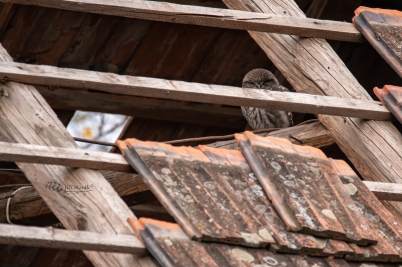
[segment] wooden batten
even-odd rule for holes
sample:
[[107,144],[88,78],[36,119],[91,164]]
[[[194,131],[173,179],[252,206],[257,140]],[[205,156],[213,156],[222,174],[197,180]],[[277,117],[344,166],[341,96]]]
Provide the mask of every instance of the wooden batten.
[[[337,96],[347,99],[372,100],[367,92],[358,82],[328,43],[324,40],[309,38],[301,38],[294,36],[255,32],[249,31],[250,35],[265,52],[274,64],[280,70],[296,91],[314,94]],[[401,162],[402,154],[402,134],[389,122],[366,120],[319,115],[318,117],[339,146],[365,180],[373,181],[402,183],[402,166]],[[266,1],[256,0],[247,1],[239,0],[224,0],[225,4],[232,9],[250,11],[275,15],[281,14],[294,18],[301,18],[306,16],[293,0],[276,1],[270,0]],[[402,214],[402,207],[395,208]],[[352,111],[349,116],[353,115]]]
[[303,113],[322,114],[338,116],[348,116],[367,119],[386,120],[391,120],[391,113],[385,108],[381,102],[369,100],[361,100],[299,93],[274,91],[215,85],[211,85],[142,77],[127,76],[73,69],[60,68],[49,66],[40,66],[20,63],[8,64],[0,64],[0,77],[5,80],[11,80],[29,84],[92,89],[117,94],[159,98],[236,106],[248,106]]
[[138,254],[143,254],[147,251],[144,246],[135,235],[121,235],[103,234],[91,232],[81,231],[66,230],[47,228],[20,226],[14,225],[0,224],[0,244],[29,246],[59,249],[84,250],[90,250],[108,252],[112,252]]
[[202,7],[150,1],[146,2],[133,0],[128,2],[124,1],[118,1],[100,0],[96,1],[86,0],[1,0],[0,2],[15,4],[33,5],[45,7],[100,14],[166,22],[188,24],[242,30],[248,30],[286,34],[297,35],[305,37],[310,37],[355,42],[363,42],[364,40],[360,32],[356,29],[352,23],[347,23],[335,21],[328,21],[304,18],[302,17],[289,19],[287,16],[280,16],[272,14],[265,14],[241,11]]

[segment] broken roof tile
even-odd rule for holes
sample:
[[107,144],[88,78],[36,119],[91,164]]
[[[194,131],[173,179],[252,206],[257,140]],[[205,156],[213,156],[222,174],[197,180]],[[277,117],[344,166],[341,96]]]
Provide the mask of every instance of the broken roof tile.
[[402,36],[402,12],[395,10],[388,10],[363,7],[359,7],[355,12],[356,16],[353,18],[353,22],[357,28],[377,51],[398,74],[402,78],[402,48],[400,44]]
[[[343,241],[332,240],[296,233],[288,232],[285,225],[279,217],[255,176],[246,160],[240,151],[213,148],[202,146],[198,149],[190,148],[180,148],[149,142],[140,142],[132,139],[128,141],[118,143],[127,159],[146,181],[151,190],[155,193],[165,207],[175,218],[189,236],[194,239],[232,243],[240,243],[255,246],[265,246],[272,242],[270,249],[274,251],[312,255],[332,255],[341,256],[354,253],[352,249]],[[240,228],[230,220],[236,219],[245,226]],[[183,196],[183,190],[190,193]],[[264,238],[264,242],[261,242],[260,238]]]
[[185,267],[198,266],[243,266],[241,267],[262,266],[267,267],[272,266],[305,267],[317,266],[324,267],[345,267],[350,266],[347,262],[341,259],[334,259],[313,257],[294,255],[274,253],[264,249],[249,248],[223,244],[198,242],[190,240],[177,224],[163,223],[153,220],[141,218],[139,221],[130,218],[129,222],[136,232],[141,237],[144,244],[162,266],[181,266]]
[[294,145],[285,139],[272,137],[260,137],[248,131],[243,134],[236,134],[236,139],[239,144],[244,155],[278,213],[287,226],[288,230],[337,239],[355,243],[362,245],[373,244],[377,243],[377,236],[368,222],[358,210],[355,204],[341,185],[339,178],[333,169],[331,163],[320,150],[310,147]]
[[375,87],[374,90],[375,95],[380,99],[380,100],[398,120],[401,124],[402,122],[402,87],[393,86],[389,85],[385,85],[382,89]]

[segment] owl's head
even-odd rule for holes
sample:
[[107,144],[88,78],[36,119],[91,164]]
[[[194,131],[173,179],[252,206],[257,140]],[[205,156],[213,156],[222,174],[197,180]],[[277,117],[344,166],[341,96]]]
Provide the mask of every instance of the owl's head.
[[270,71],[263,69],[256,69],[252,70],[246,74],[243,80],[242,87],[245,88],[268,89],[269,89],[274,85],[279,85],[279,83],[275,76]]

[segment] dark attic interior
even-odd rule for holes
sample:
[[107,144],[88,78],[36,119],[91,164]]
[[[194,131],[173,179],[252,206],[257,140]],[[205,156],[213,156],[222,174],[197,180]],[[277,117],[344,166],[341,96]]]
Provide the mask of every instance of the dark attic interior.
[[[402,266],[402,2],[397,0],[173,0],[169,2],[136,0],[0,0],[0,267],[179,266],[293,266],[370,267]],[[265,69],[265,82],[258,83],[245,75],[254,69]],[[275,114],[276,124],[255,127],[249,120],[272,120]]]

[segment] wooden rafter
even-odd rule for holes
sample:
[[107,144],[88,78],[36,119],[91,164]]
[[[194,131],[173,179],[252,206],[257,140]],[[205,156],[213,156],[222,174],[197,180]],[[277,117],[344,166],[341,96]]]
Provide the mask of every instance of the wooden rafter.
[[[16,162],[17,164],[52,211],[68,230],[76,230],[89,231],[107,234],[134,234],[127,224],[126,219],[134,215],[108,182],[99,172],[82,168],[76,169],[60,166]],[[9,142],[23,143],[37,145],[61,147],[78,149],[74,141],[51,108],[33,86],[12,82],[8,82],[0,85],[0,134]],[[151,259],[146,257],[139,258],[130,254],[119,254],[89,251],[84,252],[95,266],[142,266],[146,264],[153,265]],[[64,185],[73,185],[82,186],[90,189],[77,194],[64,194],[45,187],[48,182],[55,182]],[[0,61],[12,63],[12,59],[1,45],[0,48]]]
[[0,0],[1,2],[8,3],[30,5],[101,14],[167,22],[226,28],[231,29],[261,31],[295,35],[344,41],[359,42],[363,41],[361,34],[356,29],[353,24],[335,21],[327,21],[303,18],[294,18],[290,19],[285,16],[268,15],[259,13],[254,13],[241,11],[181,5],[168,3],[147,1],[129,0],[99,0],[95,1],[87,0],[32,0],[28,1],[22,0]]
[[146,252],[146,250],[142,243],[134,235],[121,235],[103,234],[91,232],[55,229],[35,227],[30,227],[4,224],[0,224],[0,244],[29,246],[50,248],[57,249],[88,250],[138,254],[142,254]]
[[[367,92],[358,82],[328,43],[324,40],[309,38],[300,38],[295,36],[253,32],[249,32],[252,37],[265,52],[271,60],[298,92],[305,92],[313,94],[336,96],[348,99],[372,100]],[[390,122],[386,122],[320,115],[319,118],[336,142],[365,180],[384,182],[402,183],[402,166],[401,162],[402,156],[402,135]],[[294,18],[304,18],[304,14],[293,0],[286,0],[280,1],[268,0],[264,1],[258,0],[245,1],[241,0],[223,0],[230,9],[244,10],[269,14],[282,14]],[[402,214],[402,207],[395,206],[398,211]]]
[[92,89],[117,94],[161,98],[237,106],[249,106],[304,113],[323,114],[339,116],[348,116],[367,119],[386,120],[391,120],[391,113],[383,106],[381,102],[369,100],[344,99],[335,97],[314,95],[289,92],[265,91],[256,89],[244,89],[226,86],[201,84],[142,77],[126,76],[108,73],[94,72],[82,70],[60,68],[49,66],[41,66],[18,63],[12,64],[0,64],[0,78],[30,84]]

